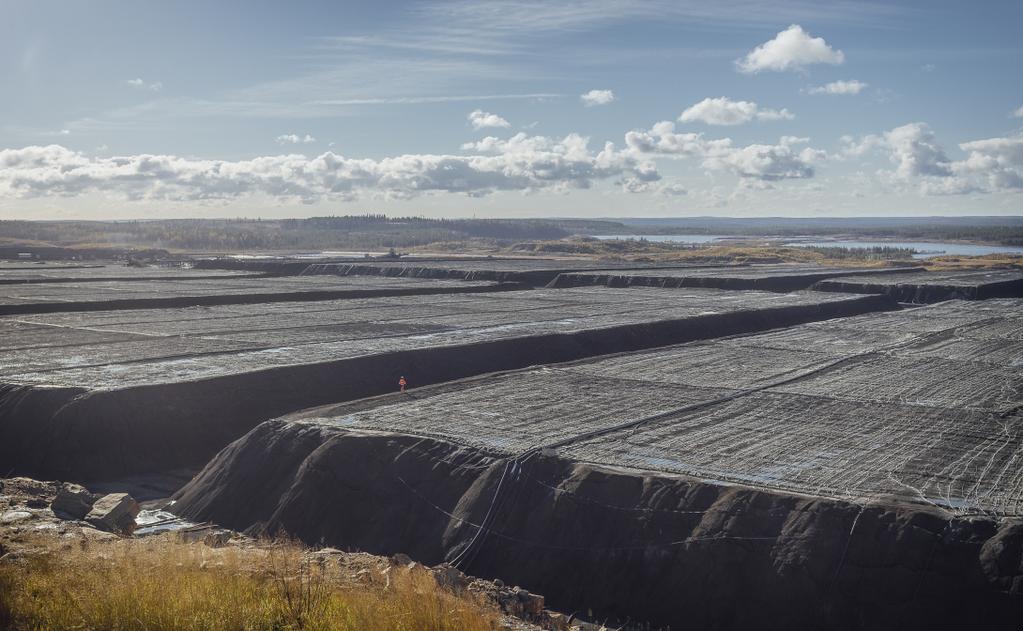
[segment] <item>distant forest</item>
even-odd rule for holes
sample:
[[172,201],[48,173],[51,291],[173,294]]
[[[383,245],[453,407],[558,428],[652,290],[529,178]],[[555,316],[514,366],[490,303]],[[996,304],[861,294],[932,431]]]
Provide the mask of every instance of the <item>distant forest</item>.
[[421,217],[390,217],[376,214],[275,220],[242,219],[212,220],[208,219],[100,222],[69,221],[59,222],[0,221],[0,243],[84,248],[112,246],[210,252],[225,252],[255,250],[291,250],[408,248],[433,243],[480,239],[502,243],[524,240],[552,240],[596,230],[625,230],[622,224],[604,225],[608,222],[493,219],[432,219]]
[[0,246],[40,248],[118,248],[220,253],[251,251],[385,250],[473,240],[504,246],[520,242],[553,241],[576,235],[712,234],[744,236],[816,236],[918,240],[969,240],[1023,246],[1023,217],[811,219],[764,218],[752,219],[702,217],[692,218],[593,220],[571,219],[435,219],[414,216],[390,218],[380,213],[276,220],[242,219],[205,219],[129,221],[0,221]]
[[924,217],[806,218],[726,218],[722,217],[613,219],[624,224],[630,234],[705,234],[747,236],[772,236],[783,237],[812,236],[874,238],[926,241],[944,241],[955,240],[982,241],[1012,246],[1023,245],[1023,216],[979,216],[975,217]]

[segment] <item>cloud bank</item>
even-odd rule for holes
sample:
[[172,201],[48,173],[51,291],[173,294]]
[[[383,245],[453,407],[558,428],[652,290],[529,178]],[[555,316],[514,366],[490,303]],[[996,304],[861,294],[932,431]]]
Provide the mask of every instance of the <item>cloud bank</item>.
[[58,145],[36,146],[0,151],[0,197],[32,198],[51,195],[72,196],[85,193],[107,193],[133,200],[152,199],[179,201],[230,199],[256,194],[312,202],[324,199],[354,199],[378,196],[403,199],[440,192],[482,196],[498,191],[528,191],[590,187],[594,181],[627,176],[646,182],[661,178],[652,163],[627,151],[617,151],[610,142],[595,154],[588,149],[588,139],[575,134],[559,139],[520,134],[508,140],[486,139],[480,142],[481,155],[406,154],[377,160],[348,158],[329,151],[311,159],[301,155],[269,156],[240,161],[202,160],[166,155],[141,155],[94,158]]
[[640,155],[653,155],[700,159],[702,167],[709,172],[724,172],[738,176],[742,184],[755,185],[789,179],[807,179],[815,176],[814,163],[825,159],[827,155],[823,151],[806,147],[799,150],[798,145],[804,144],[808,139],[785,136],[776,145],[756,144],[740,147],[735,146],[730,138],[708,140],[700,133],[676,133],[674,122],[664,121],[654,125],[650,130],[629,132],[625,137],[628,148]]
[[867,135],[856,141],[848,137],[844,138],[843,155],[857,157],[871,151],[884,151],[895,167],[887,176],[892,182],[917,186],[922,194],[937,195],[1023,191],[1023,134],[964,142],[958,146],[967,156],[961,160],[951,160],[926,123],[916,122],[900,126],[879,135]]

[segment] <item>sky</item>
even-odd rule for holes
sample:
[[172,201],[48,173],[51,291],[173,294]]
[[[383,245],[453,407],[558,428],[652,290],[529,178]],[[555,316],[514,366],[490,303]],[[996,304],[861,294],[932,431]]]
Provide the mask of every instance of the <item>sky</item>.
[[574,217],[1023,215],[1023,1],[886,2],[591,0],[483,0],[443,2],[0,0],[0,219],[110,219],[192,217],[292,217],[373,212],[394,215],[505,217]]

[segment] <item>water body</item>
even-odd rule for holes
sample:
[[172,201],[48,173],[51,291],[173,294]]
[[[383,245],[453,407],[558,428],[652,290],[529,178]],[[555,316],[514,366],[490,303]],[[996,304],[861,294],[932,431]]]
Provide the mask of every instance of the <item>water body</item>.
[[[1023,246],[995,246],[948,242],[875,241],[863,240],[792,240],[782,243],[786,246],[797,247],[827,247],[858,248],[865,249],[879,247],[902,248],[912,249],[917,252],[913,257],[919,259],[942,255],[973,256],[992,254],[1023,254]],[[653,242],[667,242],[691,244],[710,244],[723,239],[739,239],[764,240],[766,237],[745,237],[741,235],[700,235],[683,234],[679,235],[619,235],[597,236],[598,239],[643,239]]]
[[916,250],[915,258],[925,258],[944,255],[967,256],[975,256],[991,254],[1023,254],[1023,247],[1017,246],[993,246],[964,243],[936,242],[882,241],[866,241],[852,240],[848,241],[832,240],[810,241],[786,242],[785,246],[806,247],[825,247],[868,248],[881,247],[904,248]]

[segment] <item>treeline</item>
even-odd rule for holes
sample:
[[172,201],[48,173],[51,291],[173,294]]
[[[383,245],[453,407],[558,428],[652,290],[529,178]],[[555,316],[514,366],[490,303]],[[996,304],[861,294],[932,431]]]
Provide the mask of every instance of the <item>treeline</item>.
[[[910,241],[981,241],[1012,246],[1023,245],[1023,217],[981,217],[805,218],[741,218],[707,217],[656,219],[628,219],[622,220],[632,234],[708,234],[779,237],[816,236],[897,239]],[[605,231],[593,234],[610,234]]]
[[802,246],[807,250],[823,254],[827,259],[838,260],[905,260],[912,259],[914,255],[918,254],[917,250],[910,248],[879,246],[859,248],[853,248],[834,246]]
[[410,231],[445,232],[455,236],[503,240],[534,239],[557,239],[570,236],[570,232],[556,223],[544,220],[468,219],[437,219],[422,217],[391,217],[370,214],[321,217],[282,220],[281,227],[291,230],[331,230],[335,231],[406,232]]
[[526,219],[433,219],[422,217],[389,217],[378,214],[365,214],[278,220],[239,219],[212,220],[208,219],[98,222],[75,221],[61,222],[0,221],[0,242],[73,247],[102,247],[151,248],[218,253],[236,251],[269,250],[359,250],[415,247],[440,242],[453,242],[477,239],[506,243],[524,240],[557,240],[592,226],[591,222],[553,221]]

